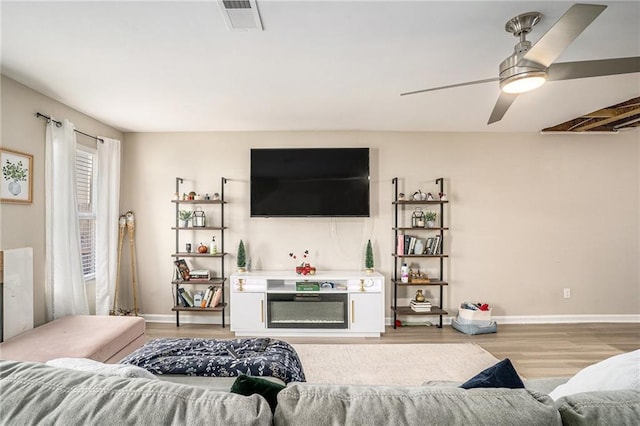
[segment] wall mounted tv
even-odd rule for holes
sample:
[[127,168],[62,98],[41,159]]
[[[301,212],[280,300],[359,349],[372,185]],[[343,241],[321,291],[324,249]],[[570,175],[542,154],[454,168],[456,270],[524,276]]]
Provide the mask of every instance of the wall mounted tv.
[[369,148],[302,148],[290,149],[251,149],[250,213],[252,217],[368,217],[370,213]]

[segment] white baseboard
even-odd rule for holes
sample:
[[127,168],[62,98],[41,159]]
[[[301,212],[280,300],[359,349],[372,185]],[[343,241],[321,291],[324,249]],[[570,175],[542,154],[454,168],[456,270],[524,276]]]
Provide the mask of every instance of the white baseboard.
[[[585,314],[563,315],[557,315],[503,316],[494,316],[491,318],[499,324],[556,324],[579,323],[640,323],[640,314]],[[451,321],[454,316],[443,316],[443,324],[451,325]],[[412,317],[406,322],[418,322],[425,321],[424,317]],[[437,317],[429,317],[428,321],[432,322],[435,326],[437,322]],[[392,325],[392,318],[386,318],[386,325]]]
[[[510,316],[495,316],[491,318],[499,324],[556,324],[579,323],[640,323],[640,314],[578,314],[574,315],[564,315]],[[180,313],[180,324],[210,324],[221,325],[221,315],[204,315]],[[141,314],[141,315],[147,322],[168,323],[175,323],[176,315]],[[450,325],[452,316],[443,316],[443,324]],[[425,321],[425,317],[412,317],[414,322],[420,322]],[[392,317],[387,317],[385,321],[387,326],[392,326]],[[427,319],[435,325],[437,322],[437,317],[430,317]],[[225,317],[225,324],[227,327],[230,323],[229,317]]]
[[493,318],[499,323],[506,324],[551,324],[582,323],[640,323],[640,314],[575,314],[573,315],[551,315],[529,316],[497,316]]

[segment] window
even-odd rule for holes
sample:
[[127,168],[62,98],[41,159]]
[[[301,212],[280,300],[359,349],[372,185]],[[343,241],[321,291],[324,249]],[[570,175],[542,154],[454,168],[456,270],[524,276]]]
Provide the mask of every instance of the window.
[[95,279],[96,263],[96,193],[95,189],[96,181],[96,152],[94,149],[82,146],[78,146],[76,153],[76,188],[78,205],[82,269],[85,280]]

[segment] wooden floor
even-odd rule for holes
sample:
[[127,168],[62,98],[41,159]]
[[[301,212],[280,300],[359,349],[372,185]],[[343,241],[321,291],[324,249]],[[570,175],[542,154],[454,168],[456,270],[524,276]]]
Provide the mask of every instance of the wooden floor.
[[[419,326],[404,327],[395,329],[388,327],[385,333],[379,338],[280,338],[291,343],[370,343],[400,344],[407,343],[454,343],[471,342],[479,345],[499,359],[509,358],[519,373],[526,378],[561,376],[569,376],[589,365],[620,353],[640,349],[640,323],[598,323],[596,324],[567,324],[499,325],[498,333],[474,336],[470,336],[457,332],[448,325],[442,328]],[[172,323],[148,323],[146,333],[149,339],[165,337],[198,337],[224,339],[236,337],[229,330],[228,326],[223,329],[218,325],[183,324],[178,328]]]

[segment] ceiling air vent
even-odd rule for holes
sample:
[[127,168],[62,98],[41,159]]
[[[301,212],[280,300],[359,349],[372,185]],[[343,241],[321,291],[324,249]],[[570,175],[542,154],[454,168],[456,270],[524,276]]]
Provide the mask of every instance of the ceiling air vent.
[[255,0],[224,0],[218,2],[224,19],[229,29],[235,31],[246,31],[255,30],[262,31],[263,29],[257,5]]

